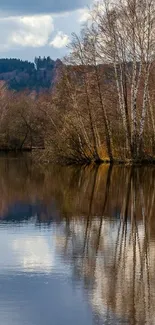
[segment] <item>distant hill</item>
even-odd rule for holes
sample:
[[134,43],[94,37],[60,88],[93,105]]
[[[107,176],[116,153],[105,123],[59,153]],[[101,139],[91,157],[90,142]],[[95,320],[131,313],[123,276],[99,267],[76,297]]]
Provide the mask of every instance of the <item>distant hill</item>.
[[58,59],[55,61],[48,57],[46,58],[36,57],[33,63],[27,61],[23,61],[19,59],[0,59],[0,80],[6,81],[8,88],[14,90],[18,91],[29,90],[34,90],[38,92],[44,89],[49,89],[52,85],[54,81],[56,73],[57,68],[62,65],[62,61]]

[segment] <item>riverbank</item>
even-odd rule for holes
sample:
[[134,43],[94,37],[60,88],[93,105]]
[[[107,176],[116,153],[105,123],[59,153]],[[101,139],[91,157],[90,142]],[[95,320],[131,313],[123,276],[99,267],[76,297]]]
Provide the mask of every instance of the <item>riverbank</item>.
[[19,148],[14,149],[12,148],[0,148],[0,155],[2,156],[7,155],[11,156],[13,155],[17,156],[25,153],[29,153],[31,158],[32,158],[33,162],[40,165],[50,165],[50,164],[54,165],[71,166],[83,166],[90,165],[94,166],[105,165],[123,165],[127,166],[138,165],[144,166],[145,165],[155,165],[155,157],[146,157],[139,159],[129,159],[115,158],[111,160],[107,158],[99,159],[95,160],[87,159],[79,160],[77,159],[73,160],[69,158],[67,159],[61,159],[58,157],[48,157],[47,153],[45,148],[41,147],[40,148],[36,147],[26,147],[21,149]]
[[46,150],[32,150],[32,158],[35,162],[39,162],[40,165],[50,165],[48,164],[67,166],[83,166],[90,165],[94,166],[105,165],[123,165],[127,166],[138,165],[155,165],[155,157],[144,157],[140,159],[129,159],[115,158],[111,160],[107,158],[100,159],[96,160],[86,159],[81,160],[75,159],[76,160],[68,159],[60,159],[57,157],[50,157],[46,154]]

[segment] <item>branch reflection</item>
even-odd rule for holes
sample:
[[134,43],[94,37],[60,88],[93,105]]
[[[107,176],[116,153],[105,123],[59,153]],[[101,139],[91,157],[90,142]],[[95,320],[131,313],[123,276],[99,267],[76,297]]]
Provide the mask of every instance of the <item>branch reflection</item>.
[[[127,324],[153,324],[155,315],[154,311],[155,303],[155,296],[154,291],[155,277],[154,273],[155,251],[154,213],[155,205],[155,186],[154,169],[140,168],[109,167],[106,172],[102,166],[91,172],[91,186],[87,216],[82,217],[82,215],[72,218],[67,219],[66,226],[64,229],[64,238],[65,244],[61,243],[59,246],[65,259],[73,264],[76,276],[83,279],[87,290],[89,290],[89,295],[94,311],[102,317],[108,322],[108,318],[115,314],[117,318],[126,321]],[[104,175],[102,179],[102,172]]]

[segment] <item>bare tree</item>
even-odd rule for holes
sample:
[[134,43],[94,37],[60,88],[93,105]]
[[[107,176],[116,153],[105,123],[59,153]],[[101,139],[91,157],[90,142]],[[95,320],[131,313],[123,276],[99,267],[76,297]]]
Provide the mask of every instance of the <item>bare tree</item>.
[[[106,1],[101,1],[95,6],[93,14],[93,20],[99,35],[98,42],[98,46],[100,49],[100,59],[104,62],[112,63],[114,67],[119,103],[119,107],[122,117],[123,125],[127,141],[127,145],[130,150],[131,156],[134,159],[141,156],[142,152],[143,137],[148,107],[148,91],[150,72],[151,67],[154,60],[155,31],[155,4],[153,0],[122,0],[118,1],[104,0]],[[141,92],[142,102],[138,101]]]

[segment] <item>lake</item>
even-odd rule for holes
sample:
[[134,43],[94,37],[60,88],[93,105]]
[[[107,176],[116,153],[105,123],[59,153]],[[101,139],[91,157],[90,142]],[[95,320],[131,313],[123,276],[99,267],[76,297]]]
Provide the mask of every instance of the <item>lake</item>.
[[33,165],[28,158],[22,157],[18,158],[0,158],[0,165],[0,295],[0,325],[93,325],[97,324],[114,325],[155,324],[155,167],[129,167],[104,165],[99,167],[58,167],[49,166],[43,168]]

